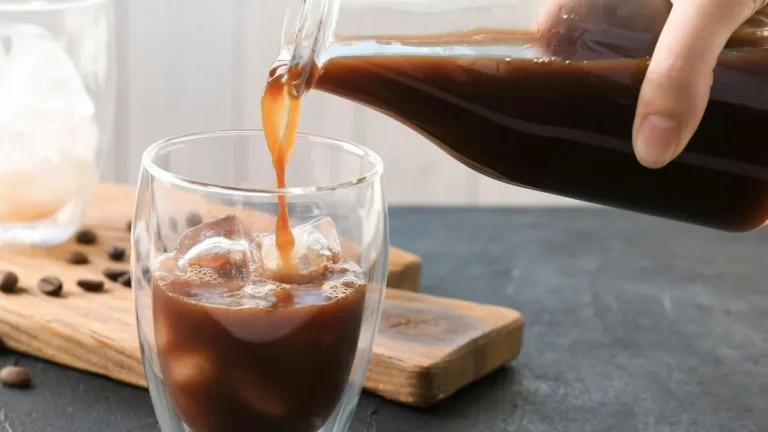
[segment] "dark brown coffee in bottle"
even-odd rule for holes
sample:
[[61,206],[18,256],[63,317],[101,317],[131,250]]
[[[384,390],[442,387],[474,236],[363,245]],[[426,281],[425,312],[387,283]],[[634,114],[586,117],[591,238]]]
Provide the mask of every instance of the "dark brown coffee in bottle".
[[631,135],[638,94],[660,26],[652,18],[634,32],[578,24],[566,26],[542,40],[534,34],[484,31],[410,40],[399,38],[335,42],[325,63],[314,71],[312,87],[357,102],[389,115],[418,131],[453,157],[482,174],[501,181],[580,200],[729,231],[748,231],[761,226],[768,218],[768,151],[763,143],[768,122],[768,52],[761,32],[745,33],[731,39],[715,70],[710,102],[700,126],[686,150],[674,162],[659,170],[642,167],[634,156]]

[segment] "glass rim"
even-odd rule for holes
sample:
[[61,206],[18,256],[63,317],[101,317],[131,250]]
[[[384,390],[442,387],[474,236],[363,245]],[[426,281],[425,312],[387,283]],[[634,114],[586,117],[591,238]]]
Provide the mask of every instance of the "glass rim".
[[73,9],[92,6],[113,1],[114,0],[29,0],[23,1],[15,0],[0,0],[0,11],[13,12],[40,12]]
[[363,146],[348,140],[313,133],[297,132],[296,139],[305,138],[322,141],[334,145],[371,162],[373,166],[372,170],[356,178],[332,184],[325,185],[282,188],[253,188],[226,186],[194,179],[176,174],[159,166],[154,162],[154,158],[168,148],[186,141],[194,141],[206,138],[232,136],[250,136],[256,134],[263,135],[263,129],[225,129],[196,132],[168,137],[152,144],[142,154],[141,167],[153,177],[172,185],[205,192],[214,192],[233,195],[256,196],[293,196],[334,191],[348,188],[368,183],[380,177],[383,172],[383,163],[378,154]]

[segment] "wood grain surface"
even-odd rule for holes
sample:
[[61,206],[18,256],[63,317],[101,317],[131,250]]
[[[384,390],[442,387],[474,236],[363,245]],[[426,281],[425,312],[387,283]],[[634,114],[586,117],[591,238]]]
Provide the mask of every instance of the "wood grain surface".
[[365,383],[366,389],[389,399],[413,406],[430,406],[448,397],[463,387],[497,369],[517,357],[522,350],[524,321],[523,317],[518,311],[507,308],[393,289],[388,289],[373,353]]
[[[133,188],[115,185],[103,185],[96,192],[86,218],[86,226],[98,232],[99,241],[92,245],[78,245],[72,241],[50,248],[21,247],[0,249],[0,269],[17,272],[21,286],[14,294],[0,294],[0,336],[8,347],[61,364],[103,375],[122,382],[144,387],[146,383],[138,343],[132,290],[104,278],[101,271],[106,267],[128,268],[128,259],[118,263],[109,260],[106,249],[116,244],[128,247],[129,233],[126,227],[131,216],[134,196]],[[388,289],[380,328],[365,385],[368,390],[405,404],[424,406],[438,402],[463,386],[481,377],[516,357],[521,350],[523,317],[514,310],[425,295],[398,289]],[[421,272],[421,259],[411,253],[393,248],[390,253],[389,270],[390,285],[411,289],[419,287]],[[36,287],[39,278],[53,274],[63,280],[64,290],[60,298],[43,295]],[[75,285],[81,278],[105,280],[104,292],[86,292]],[[75,248],[89,255],[90,263],[77,266],[65,262],[65,256]]]

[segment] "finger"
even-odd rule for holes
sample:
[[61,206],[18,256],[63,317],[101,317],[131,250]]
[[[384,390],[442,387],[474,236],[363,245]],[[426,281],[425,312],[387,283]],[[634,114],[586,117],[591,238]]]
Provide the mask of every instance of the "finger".
[[640,92],[633,130],[633,140],[635,152],[640,163],[650,168],[661,168],[676,157],[685,147],[701,121],[709,96],[716,62],[727,41],[740,25],[765,4],[767,0],[676,0],[655,48]]

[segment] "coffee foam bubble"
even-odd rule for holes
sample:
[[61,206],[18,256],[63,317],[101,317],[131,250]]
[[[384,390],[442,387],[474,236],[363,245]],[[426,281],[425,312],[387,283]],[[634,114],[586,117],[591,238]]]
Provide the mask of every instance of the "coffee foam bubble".
[[351,277],[345,277],[340,279],[327,282],[322,285],[322,290],[325,297],[330,300],[340,300],[352,294],[364,284],[361,280]]
[[192,265],[185,271],[181,277],[182,280],[188,281],[194,284],[198,284],[223,283],[227,281],[220,277],[214,269],[197,265]]

